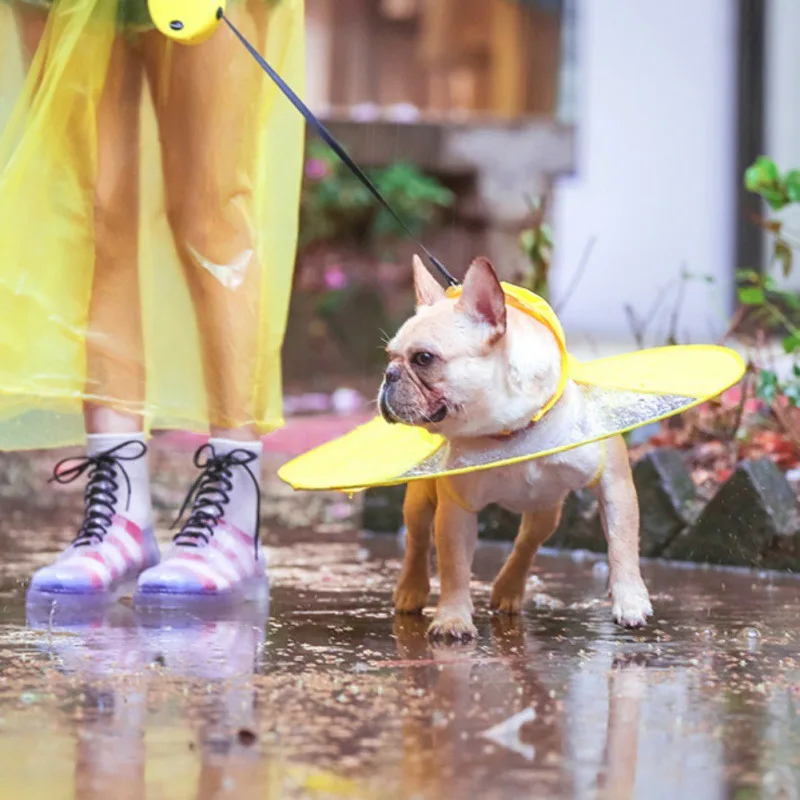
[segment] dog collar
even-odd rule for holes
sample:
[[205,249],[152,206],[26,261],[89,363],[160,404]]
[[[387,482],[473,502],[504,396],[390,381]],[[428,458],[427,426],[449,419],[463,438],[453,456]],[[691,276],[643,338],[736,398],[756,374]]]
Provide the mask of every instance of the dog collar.
[[498,434],[488,436],[488,438],[495,440],[505,440],[515,436],[519,435],[528,431],[535,426],[537,422],[544,414],[539,414],[536,419],[532,419],[529,423],[521,428],[510,430],[505,430]]

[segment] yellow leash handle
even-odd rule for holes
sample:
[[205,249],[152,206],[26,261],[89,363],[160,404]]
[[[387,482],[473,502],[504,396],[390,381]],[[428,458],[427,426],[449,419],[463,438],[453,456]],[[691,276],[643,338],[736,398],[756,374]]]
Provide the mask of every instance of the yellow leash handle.
[[183,44],[198,44],[209,38],[216,29],[226,6],[225,0],[148,0],[148,8],[154,24],[159,31],[169,38]]

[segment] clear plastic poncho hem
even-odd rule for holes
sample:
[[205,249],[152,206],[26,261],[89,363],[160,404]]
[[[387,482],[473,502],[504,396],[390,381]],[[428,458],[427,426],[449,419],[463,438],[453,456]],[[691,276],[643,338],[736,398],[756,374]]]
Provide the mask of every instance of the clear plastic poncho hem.
[[[230,31],[220,25],[202,44],[187,46],[169,40],[153,27],[144,0],[0,0],[0,308],[0,450],[66,446],[83,441],[83,405],[89,403],[143,416],[146,430],[254,426],[263,434],[283,425],[280,356],[289,304],[296,245],[305,124]],[[303,0],[230,0],[226,14],[296,88],[304,84]]]

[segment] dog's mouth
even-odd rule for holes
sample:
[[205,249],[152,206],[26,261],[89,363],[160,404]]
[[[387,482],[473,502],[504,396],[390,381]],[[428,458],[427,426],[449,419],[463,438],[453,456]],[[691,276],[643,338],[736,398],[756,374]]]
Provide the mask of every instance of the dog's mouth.
[[438,410],[431,415],[426,418],[425,423],[436,424],[440,423],[444,421],[448,414],[448,410],[446,405],[442,405]]
[[448,414],[448,408],[446,404],[442,404],[433,414],[423,416],[416,421],[410,419],[406,419],[399,415],[392,407],[388,398],[388,392],[384,390],[379,394],[379,408],[381,415],[388,424],[414,424],[419,425],[438,424],[445,420]]
[[388,401],[387,394],[385,389],[380,392],[379,399],[379,409],[384,420],[390,424],[396,424],[402,422],[402,421],[393,411]]

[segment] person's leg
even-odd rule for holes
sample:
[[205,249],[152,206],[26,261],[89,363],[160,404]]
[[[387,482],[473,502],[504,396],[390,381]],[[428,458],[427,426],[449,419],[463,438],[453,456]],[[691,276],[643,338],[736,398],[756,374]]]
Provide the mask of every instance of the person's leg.
[[[104,93],[98,110],[97,173],[95,205],[95,241],[96,259],[87,330],[87,396],[94,398],[83,405],[87,434],[130,434],[143,432],[143,421],[139,409],[144,399],[144,372],[138,278],[138,222],[139,182],[138,178],[139,100],[142,91],[143,73],[140,58],[124,39],[118,37],[112,49]],[[49,13],[42,5],[18,0],[12,5],[26,67],[30,66],[45,30]]]
[[[134,48],[119,36],[112,48],[105,87],[97,113],[97,166],[94,209],[95,227],[95,261],[86,332],[87,364],[85,418],[88,437],[86,457],[58,467],[54,479],[65,483],[87,474],[85,517],[76,538],[54,564],[34,574],[30,597],[72,594],[94,594],[115,591],[158,560],[158,548],[154,536],[145,440],[140,410],[143,399],[144,379],[138,281],[138,110],[142,87],[142,66]],[[44,12],[21,9],[17,14],[22,42],[34,50],[46,20]]]
[[144,364],[138,267],[139,199],[139,116],[143,79],[141,60],[132,44],[118,36],[111,52],[107,79],[98,111],[97,170],[94,211],[95,225],[95,266],[87,329],[87,376],[86,395],[95,399],[86,402],[84,412],[88,434],[132,434],[144,431],[141,409],[144,399]]
[[[261,444],[254,423],[256,419],[255,394],[259,354],[258,337],[262,273],[253,232],[253,197],[257,176],[255,158],[262,77],[256,64],[228,29],[222,25],[206,43],[191,47],[174,46],[156,32],[142,37],[142,46],[161,139],[168,216],[202,332],[204,372],[211,428],[210,447],[196,457],[197,466],[204,469],[187,523],[176,538],[176,546],[163,564],[143,575],[139,583],[140,595],[227,594],[240,591],[244,583],[264,581],[264,565],[257,548]],[[250,40],[259,46],[266,40],[267,3],[235,3],[228,12]]]
[[17,0],[12,4],[12,9],[19,36],[20,45],[26,69],[30,67],[34,55],[38,47],[44,32],[47,21],[47,11],[37,4],[28,3],[23,0]]
[[[260,96],[264,78],[256,63],[224,25],[202,46],[176,46],[157,33],[144,35],[142,45],[161,138],[167,213],[200,324],[211,433],[214,437],[256,442],[254,394],[259,353],[258,330],[262,271],[257,257],[253,224],[253,196],[257,179],[255,158],[259,124]],[[257,47],[266,39],[267,3],[262,1],[232,4],[228,14]]]

